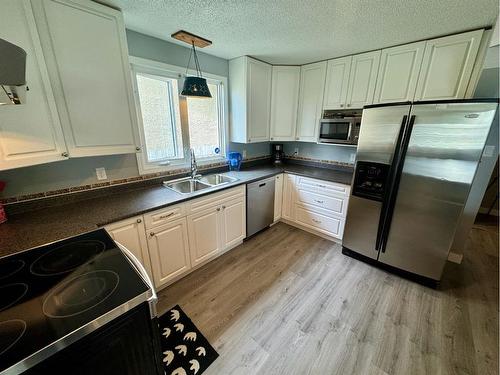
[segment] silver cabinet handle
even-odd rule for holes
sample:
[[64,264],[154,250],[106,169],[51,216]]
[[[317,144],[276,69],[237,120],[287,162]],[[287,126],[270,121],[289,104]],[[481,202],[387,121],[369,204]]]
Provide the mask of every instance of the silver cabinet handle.
[[170,213],[163,215],[162,215],[158,218],[162,219],[165,219],[175,214],[175,212],[170,212]]
[[219,206],[216,210],[216,211],[220,211],[221,209]]
[[154,232],[150,232],[150,236],[152,237],[156,234]]
[[326,188],[326,186],[321,184],[317,184],[318,187],[322,188]]
[[347,104],[347,107],[350,107],[351,105],[352,104]]
[[61,155],[61,156],[66,158],[70,156],[69,155],[68,152],[63,152]]
[[225,207],[223,204],[222,209],[226,209],[226,205]]
[[138,218],[137,221],[137,223],[141,223],[142,221],[142,219]]
[[316,219],[312,219],[313,222],[317,223],[321,223],[321,221]]
[[134,149],[137,151],[141,151],[141,147],[138,146]]
[[343,106],[344,108],[344,104],[340,104],[341,109]]
[[314,201],[320,204],[323,204],[325,202],[322,200],[316,200]]

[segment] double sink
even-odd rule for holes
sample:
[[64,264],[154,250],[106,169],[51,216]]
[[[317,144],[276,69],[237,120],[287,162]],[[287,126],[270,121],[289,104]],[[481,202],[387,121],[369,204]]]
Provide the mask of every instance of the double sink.
[[171,181],[165,181],[164,186],[179,193],[184,194],[189,194],[198,191],[234,182],[239,179],[221,174],[211,174],[206,176],[198,175],[193,178],[188,177]]

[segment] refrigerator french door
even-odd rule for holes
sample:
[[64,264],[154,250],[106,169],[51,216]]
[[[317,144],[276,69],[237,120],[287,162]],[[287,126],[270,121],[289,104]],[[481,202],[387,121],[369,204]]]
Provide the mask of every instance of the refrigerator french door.
[[343,240],[344,253],[355,253],[372,260],[435,281],[440,279],[453,239],[458,221],[462,213],[498,105],[497,101],[464,100],[460,101],[425,102],[364,107],[354,175]]

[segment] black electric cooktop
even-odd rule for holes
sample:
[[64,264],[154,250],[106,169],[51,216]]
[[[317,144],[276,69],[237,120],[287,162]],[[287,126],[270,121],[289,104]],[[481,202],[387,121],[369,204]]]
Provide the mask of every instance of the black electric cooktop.
[[108,313],[112,310],[149,291],[148,287],[105,230],[101,229],[6,257],[0,259],[0,373],[22,361],[29,362],[38,361],[40,356],[34,354],[41,350],[48,352],[47,347],[61,346],[61,339]]

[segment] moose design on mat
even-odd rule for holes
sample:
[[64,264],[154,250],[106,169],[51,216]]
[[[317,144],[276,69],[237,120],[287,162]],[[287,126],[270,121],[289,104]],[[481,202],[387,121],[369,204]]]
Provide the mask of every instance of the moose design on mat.
[[201,375],[219,355],[190,319],[182,310],[178,304],[159,318],[159,323],[161,331],[161,344],[163,356],[163,366],[166,375]]

